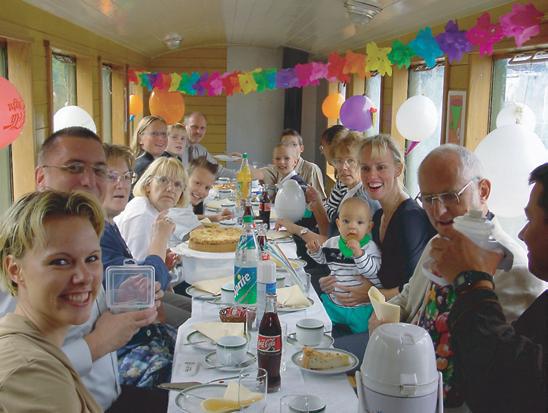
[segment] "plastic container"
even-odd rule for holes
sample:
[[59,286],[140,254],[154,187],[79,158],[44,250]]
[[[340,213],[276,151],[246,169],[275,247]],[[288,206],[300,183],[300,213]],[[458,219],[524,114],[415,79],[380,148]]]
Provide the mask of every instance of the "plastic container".
[[257,308],[256,327],[258,328],[265,310],[266,300],[266,294],[276,294],[276,264],[270,260],[268,253],[262,253],[261,260],[258,264],[257,275],[257,300],[256,304]]
[[146,265],[128,264],[121,266],[111,266],[107,268],[105,273],[106,281],[106,300],[107,306],[111,312],[116,313],[141,310],[154,307],[155,297],[155,271],[154,267]]
[[250,216],[243,216],[244,226],[244,231],[239,241],[235,256],[234,269],[234,286],[235,302],[239,304],[255,304],[257,291],[256,289],[257,279],[257,267],[259,259],[258,250],[259,250],[253,228],[253,218]]

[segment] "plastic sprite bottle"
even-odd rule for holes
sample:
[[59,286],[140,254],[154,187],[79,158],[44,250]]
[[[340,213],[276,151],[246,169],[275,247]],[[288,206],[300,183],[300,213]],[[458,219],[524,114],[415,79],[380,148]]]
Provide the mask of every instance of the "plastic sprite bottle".
[[236,252],[234,272],[234,286],[235,302],[242,304],[255,304],[257,299],[257,284],[258,248],[253,228],[253,216],[244,216],[243,221],[243,233],[238,244]]
[[274,262],[270,260],[269,254],[265,252],[261,252],[261,259],[258,264],[257,285],[257,302],[256,325],[257,329],[259,327],[265,311],[266,303],[266,296],[269,295],[276,294],[276,266]]
[[251,170],[249,166],[248,157],[248,153],[243,153],[242,161],[241,166],[239,170],[236,175],[237,185],[238,183],[238,195],[240,204],[249,198],[251,191],[251,187],[252,177]]

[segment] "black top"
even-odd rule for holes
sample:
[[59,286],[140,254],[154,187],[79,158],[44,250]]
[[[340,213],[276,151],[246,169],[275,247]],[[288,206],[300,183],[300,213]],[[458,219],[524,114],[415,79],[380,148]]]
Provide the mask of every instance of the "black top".
[[203,201],[198,204],[194,206],[193,207],[193,211],[195,215],[204,215],[204,203]]
[[392,216],[385,233],[384,241],[381,243],[379,232],[383,209],[377,210],[373,217],[374,226],[372,232],[373,239],[380,249],[382,254],[382,261],[378,276],[382,283],[383,287],[387,289],[397,287],[401,290],[404,284],[408,282],[423,251],[428,242],[436,233],[427,216],[426,212],[414,200],[409,198],[400,204]]
[[181,162],[182,164],[182,158],[180,156],[172,154],[166,151],[165,151],[160,155],[163,157],[171,158],[175,158]]
[[512,325],[507,324],[496,295],[492,290],[476,289],[458,295],[448,318],[449,329],[451,334],[451,347],[455,354],[456,377],[462,388],[465,401],[472,411],[481,413],[546,412],[546,385],[548,290],[544,292]]
[[137,181],[148,167],[155,159],[151,154],[145,151],[136,159],[134,170],[137,176],[135,182]]

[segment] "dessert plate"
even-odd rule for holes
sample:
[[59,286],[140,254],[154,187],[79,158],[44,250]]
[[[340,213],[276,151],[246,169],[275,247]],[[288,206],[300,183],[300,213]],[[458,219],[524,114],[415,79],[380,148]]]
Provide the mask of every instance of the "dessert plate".
[[339,353],[348,355],[350,359],[350,364],[345,366],[337,367],[329,369],[317,370],[306,368],[302,366],[303,351],[296,352],[291,358],[294,364],[296,364],[301,370],[320,375],[327,375],[340,374],[352,370],[358,366],[359,362],[358,358],[353,354],[343,350],[334,348],[318,348],[315,350],[327,353]]
[[278,303],[277,306],[277,311],[281,313],[288,313],[292,312],[301,311],[311,307],[315,304],[314,303],[313,299],[309,298],[307,298],[309,303],[309,305],[305,306],[296,306],[298,307],[290,306],[284,306]]
[[231,162],[237,161],[241,160],[241,157],[235,155],[225,154],[218,154],[213,156],[220,161]]
[[201,403],[205,400],[211,398],[223,398],[228,384],[205,384],[188,388],[182,391],[176,396],[175,401],[176,406],[183,412],[190,413],[202,412]]
[[196,330],[192,330],[187,336],[185,345],[191,345],[196,348],[204,350],[211,351],[216,349],[216,343],[208,337]]
[[220,298],[220,293],[219,295],[215,295],[209,292],[204,291],[196,288],[192,286],[189,286],[185,291],[188,295],[195,299],[209,301],[214,300],[218,298]]

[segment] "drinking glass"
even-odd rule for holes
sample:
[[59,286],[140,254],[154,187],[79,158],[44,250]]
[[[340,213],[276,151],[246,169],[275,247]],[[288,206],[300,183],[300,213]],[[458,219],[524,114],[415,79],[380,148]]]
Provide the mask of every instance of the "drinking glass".
[[307,413],[316,412],[322,410],[322,405],[325,409],[325,403],[317,396],[309,394],[288,394],[280,398],[279,413]]
[[[241,370],[239,375],[238,382],[239,387],[238,402],[241,407],[241,412],[252,413],[263,413],[267,404],[266,400],[267,394],[267,372],[265,369],[254,366],[249,367]],[[253,399],[258,398],[258,400],[249,405],[249,397],[244,394],[243,388],[253,393]]]

